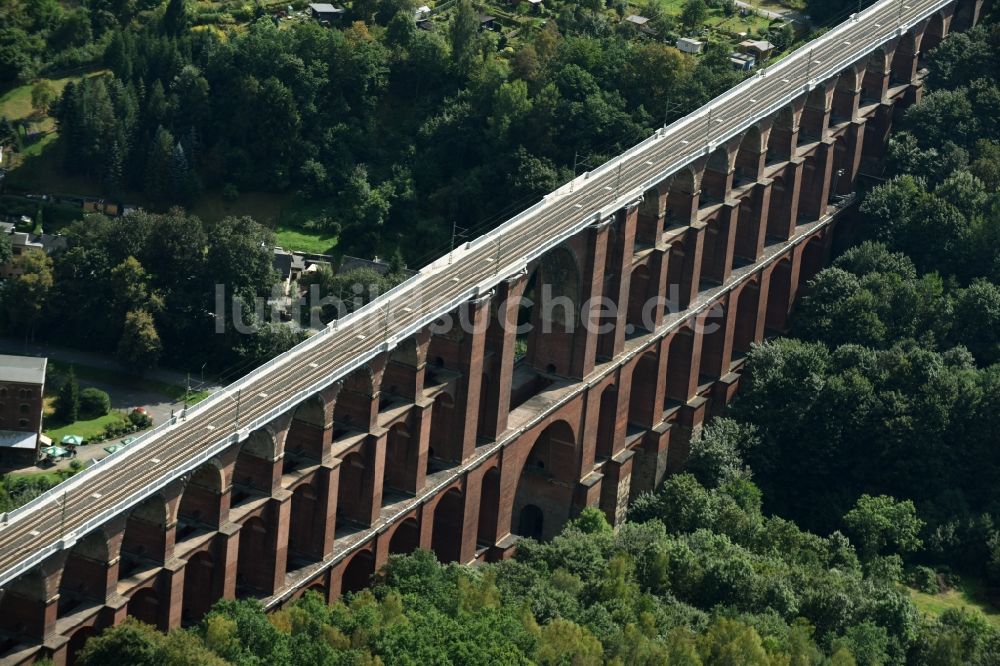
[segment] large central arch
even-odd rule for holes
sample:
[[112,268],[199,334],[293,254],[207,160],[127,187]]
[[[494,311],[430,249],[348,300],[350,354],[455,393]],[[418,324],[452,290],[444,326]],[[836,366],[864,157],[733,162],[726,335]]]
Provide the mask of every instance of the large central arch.
[[535,441],[522,467],[512,509],[512,531],[517,534],[539,539],[549,539],[557,535],[570,517],[575,486],[578,480],[576,476],[578,452],[576,438],[572,428],[565,421],[559,420],[546,427]]

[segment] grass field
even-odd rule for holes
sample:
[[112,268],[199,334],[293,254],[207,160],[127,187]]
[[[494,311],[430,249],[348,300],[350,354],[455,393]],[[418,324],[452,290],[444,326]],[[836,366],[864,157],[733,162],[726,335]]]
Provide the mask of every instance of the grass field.
[[127,419],[122,412],[113,411],[108,414],[94,419],[80,420],[68,425],[54,423],[50,426],[47,422],[43,432],[52,439],[54,445],[58,445],[64,435],[77,435],[88,440],[104,433],[106,424],[121,423]]
[[25,473],[10,473],[8,477],[21,481],[40,479],[50,485],[56,485],[72,474],[65,470],[63,471],[56,471]]
[[226,201],[219,192],[205,192],[192,207],[192,212],[205,221],[216,221],[228,216],[249,216],[274,230],[277,244],[287,250],[324,254],[333,253],[337,244],[338,237],[305,228],[307,223],[322,213],[322,204],[303,200],[294,195],[265,192],[243,192],[233,201]]
[[[85,179],[70,177],[61,172],[55,121],[51,116],[37,113],[31,108],[31,94],[33,83],[11,89],[0,95],[0,115],[12,120],[30,119],[32,128],[42,133],[41,137],[24,147],[20,153],[13,154],[10,163],[5,154],[3,166],[10,169],[6,179],[8,185],[20,189],[52,193],[87,195],[95,193],[95,185]],[[60,95],[69,82],[103,74],[106,70],[99,70],[88,74],[47,80]]]
[[949,609],[962,609],[983,614],[993,627],[1000,629],[1000,611],[986,601],[982,586],[978,581],[970,579],[963,579],[962,583],[957,587],[935,595],[928,594],[908,588],[910,596],[914,603],[921,612],[929,615],[936,616]]
[[328,235],[312,231],[279,225],[274,229],[278,245],[285,249],[321,254],[331,254],[335,249],[338,240],[337,236]]

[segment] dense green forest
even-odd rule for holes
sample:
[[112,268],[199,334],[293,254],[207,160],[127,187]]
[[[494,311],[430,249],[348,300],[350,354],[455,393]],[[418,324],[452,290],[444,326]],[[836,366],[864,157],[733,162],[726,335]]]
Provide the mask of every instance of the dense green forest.
[[634,502],[627,522],[613,532],[599,511],[588,509],[549,544],[522,540],[514,560],[472,568],[438,564],[429,552],[391,558],[370,589],[328,606],[312,595],[268,616],[253,601],[222,601],[199,626],[162,635],[132,621],[88,642],[81,663],[190,664],[429,664],[841,664],[990,665],[1000,663],[1000,629],[975,609],[919,613],[904,585],[933,593],[966,579],[983,581],[987,603],[1000,601],[1000,322],[1000,178],[1000,106],[985,101],[998,98],[1000,29],[992,25],[953,37],[932,56],[927,96],[908,111],[892,141],[889,180],[868,192],[859,210],[867,240],[845,252],[808,284],[800,298],[790,336],[756,346],[749,356],[740,392],[728,417],[713,420],[693,440],[686,471]]
[[[272,264],[273,234],[249,218],[227,218],[210,226],[176,208],[164,215],[141,212],[114,219],[95,214],[64,229],[69,248],[48,257],[40,253],[26,253],[17,259],[27,271],[24,276],[6,281],[0,286],[1,320],[5,332],[16,337],[34,336],[117,355],[123,366],[142,372],[162,360],[180,367],[196,368],[207,361],[212,368],[241,367],[273,357],[299,339],[299,334],[285,326],[271,324],[262,308],[256,308],[257,298],[269,295],[276,279]],[[237,301],[242,304],[241,321],[261,324],[255,334],[240,333],[232,324],[232,304]],[[226,323],[221,334],[217,334],[216,285],[224,285]]]
[[663,43],[629,39],[604,22],[588,23],[585,18],[603,11],[578,5],[527,39],[507,58],[497,57],[497,33],[478,30],[477,9],[462,0],[446,33],[418,30],[408,2],[384,0],[366,20],[335,31],[311,22],[280,29],[266,16],[224,39],[210,31],[187,31],[166,21],[112,34],[103,58],[111,74],[68,85],[54,108],[66,159],[65,169],[99,179],[108,193],[142,190],[154,204],[190,203],[201,188],[219,189],[233,197],[243,190],[295,191],[325,204],[310,222],[315,229],[339,235],[345,252],[390,254],[401,247],[411,261],[445,246],[454,220],[467,227],[504,218],[572,176],[572,164],[593,166],[645,136],[664,121],[667,99],[687,109],[696,107],[738,80],[722,47],[695,61]]

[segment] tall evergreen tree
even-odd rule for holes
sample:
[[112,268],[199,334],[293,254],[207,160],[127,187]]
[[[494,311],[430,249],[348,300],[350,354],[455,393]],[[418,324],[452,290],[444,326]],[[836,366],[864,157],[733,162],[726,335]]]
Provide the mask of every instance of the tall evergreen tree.
[[172,195],[174,190],[174,177],[176,169],[174,162],[174,150],[175,142],[170,132],[161,126],[157,131],[147,159],[145,173],[145,193],[154,200],[162,203],[167,201]]
[[74,369],[71,365],[63,386],[60,390],[56,406],[56,415],[58,419],[64,423],[69,424],[77,421],[79,414],[79,388]]
[[188,28],[190,19],[187,9],[185,0],[169,0],[162,21],[162,29],[165,34],[173,36],[178,36],[184,33]]
[[452,59],[461,73],[468,74],[471,68],[477,52],[478,32],[479,27],[478,14],[470,0],[459,0],[456,13],[449,29],[449,36],[452,49]]

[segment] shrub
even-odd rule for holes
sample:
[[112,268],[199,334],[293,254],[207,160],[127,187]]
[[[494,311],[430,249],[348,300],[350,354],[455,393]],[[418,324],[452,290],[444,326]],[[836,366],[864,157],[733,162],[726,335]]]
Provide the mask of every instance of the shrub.
[[104,433],[106,438],[113,438],[127,433],[131,431],[133,427],[130,421],[122,420],[120,421],[116,421],[109,423],[104,426]]
[[149,428],[152,424],[152,419],[147,414],[137,411],[133,411],[127,416],[132,425],[139,429]]
[[91,387],[80,390],[79,403],[79,410],[82,417],[89,418],[95,418],[109,414],[111,407],[111,402],[108,393],[96,388]]
[[936,594],[940,592],[937,574],[934,570],[926,566],[915,566],[908,572],[907,579],[907,583],[912,587],[922,592],[929,594]]

